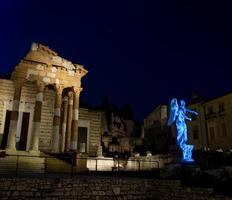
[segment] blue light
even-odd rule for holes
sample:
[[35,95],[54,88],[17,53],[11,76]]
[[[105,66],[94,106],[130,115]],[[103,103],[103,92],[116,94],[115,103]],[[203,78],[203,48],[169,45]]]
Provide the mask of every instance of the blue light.
[[176,98],[174,98],[171,100],[170,107],[170,113],[168,121],[168,126],[172,125],[175,121],[176,125],[177,133],[177,143],[181,149],[182,151],[182,162],[191,162],[195,161],[192,158],[192,151],[194,146],[192,145],[187,144],[187,126],[185,120],[186,119],[190,121],[191,121],[191,117],[190,119],[186,114],[187,112],[190,113],[197,115],[198,115],[198,113],[192,110],[185,108],[185,101],[183,100],[180,101],[180,107]]

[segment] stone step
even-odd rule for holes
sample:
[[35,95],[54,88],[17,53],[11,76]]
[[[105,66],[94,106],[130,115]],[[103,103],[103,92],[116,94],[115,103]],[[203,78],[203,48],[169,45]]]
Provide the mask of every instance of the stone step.
[[15,174],[21,175],[22,174],[42,174],[44,173],[45,163],[44,161],[45,159],[41,157],[32,157],[24,156],[20,155],[22,156],[8,156],[0,158],[0,175]]

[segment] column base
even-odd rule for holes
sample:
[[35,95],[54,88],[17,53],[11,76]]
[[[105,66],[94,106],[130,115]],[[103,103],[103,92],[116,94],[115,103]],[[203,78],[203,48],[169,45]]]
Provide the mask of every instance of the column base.
[[51,153],[58,153],[56,154],[61,153],[63,153],[58,150],[51,150]]
[[29,150],[29,154],[33,156],[40,156],[40,153],[42,153],[38,150]]
[[6,152],[6,154],[11,155],[18,155],[18,151],[15,149],[8,148],[4,150],[2,150]]
[[7,150],[0,150],[0,152],[5,152],[7,156],[8,155],[12,155],[23,156],[40,156],[40,153],[42,152],[38,151],[23,151],[8,149],[10,150],[5,149]]
[[7,148],[6,146],[5,151],[17,151],[16,147],[10,146],[8,147]]

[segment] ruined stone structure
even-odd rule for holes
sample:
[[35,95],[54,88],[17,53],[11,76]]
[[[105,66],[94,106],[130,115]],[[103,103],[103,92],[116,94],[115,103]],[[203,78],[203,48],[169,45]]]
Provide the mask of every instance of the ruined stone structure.
[[33,43],[29,52],[20,62],[12,73],[11,80],[0,79],[0,139],[1,149],[6,150],[8,154],[12,153],[14,154],[20,150],[26,151],[30,153],[49,152],[58,152],[75,151],[84,153],[88,153],[93,156],[96,155],[101,135],[101,112],[90,111],[87,109],[80,109],[79,104],[80,92],[82,91],[81,84],[81,79],[87,74],[87,70],[82,65],[76,64],[62,58],[55,52],[43,45]]
[[131,120],[124,119],[118,116],[114,113],[110,113],[110,118],[107,120],[105,112],[102,112],[102,138],[101,142],[104,149],[103,151],[107,154],[109,151],[110,153],[117,152],[121,153],[126,152],[133,153],[134,151],[135,146],[142,146],[143,142],[141,138],[133,136],[133,132],[135,131],[135,121]]

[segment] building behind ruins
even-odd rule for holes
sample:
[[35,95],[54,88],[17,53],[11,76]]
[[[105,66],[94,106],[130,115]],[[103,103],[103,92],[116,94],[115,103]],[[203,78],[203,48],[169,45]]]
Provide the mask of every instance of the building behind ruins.
[[171,140],[171,135],[169,130],[167,126],[168,109],[166,105],[159,105],[145,118],[143,122],[143,137],[149,150],[153,151],[153,153],[166,153],[168,150]]
[[191,109],[196,110],[199,114],[197,117],[192,115],[192,122],[188,123],[188,129],[189,133],[188,135],[189,143],[194,144],[196,149],[208,149],[215,150],[217,149],[228,150],[232,148],[232,126],[231,122],[232,118],[232,95],[230,92],[229,94],[212,99],[208,100],[204,100],[202,99],[195,102],[188,106]]

